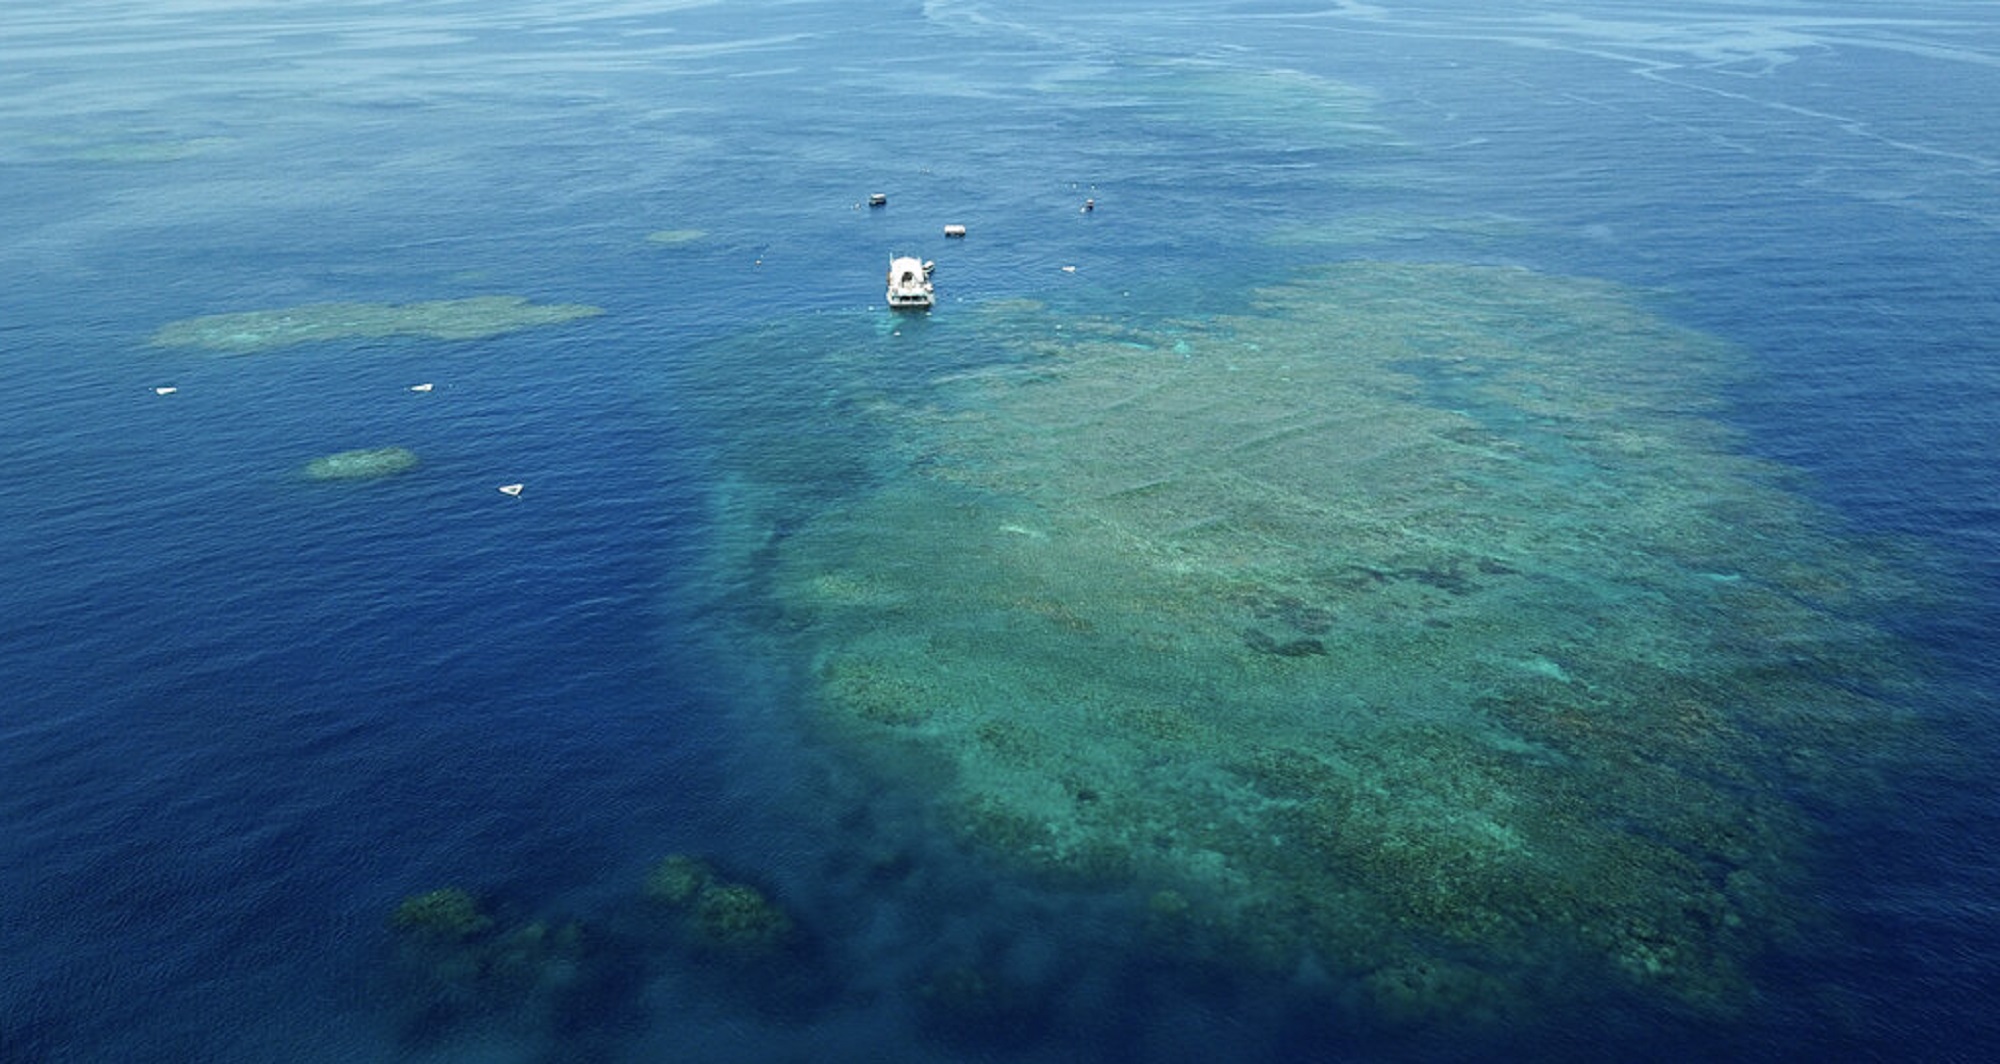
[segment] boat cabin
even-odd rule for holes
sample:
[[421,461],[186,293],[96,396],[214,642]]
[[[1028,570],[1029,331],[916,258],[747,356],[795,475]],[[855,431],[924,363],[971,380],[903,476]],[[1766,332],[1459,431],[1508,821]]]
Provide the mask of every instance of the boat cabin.
[[934,304],[934,292],[930,277],[936,263],[906,256],[892,258],[887,276],[887,302],[891,308],[927,309]]

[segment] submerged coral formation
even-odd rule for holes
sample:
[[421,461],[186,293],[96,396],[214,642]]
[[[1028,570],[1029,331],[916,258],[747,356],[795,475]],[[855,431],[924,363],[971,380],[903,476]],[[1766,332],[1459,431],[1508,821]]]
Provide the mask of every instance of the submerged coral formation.
[[460,888],[443,888],[405,898],[387,921],[396,935],[393,974],[399,980],[406,1025],[414,1032],[434,1033],[469,1021],[499,1018],[531,1026],[546,1024],[549,1016],[572,1007],[575,998],[589,989],[581,965],[584,955],[584,933],[580,925],[497,918],[470,893]]
[[304,470],[305,477],[316,480],[346,480],[380,478],[413,469],[419,463],[416,454],[404,447],[390,447],[351,450],[320,457],[307,464]]
[[390,916],[390,925],[396,930],[434,941],[462,941],[491,930],[493,922],[470,893],[459,888],[443,888],[406,898]]
[[339,303],[310,304],[280,309],[216,314],[173,322],[159,329],[151,340],[154,345],[198,348],[228,354],[248,354],[305,342],[409,336],[449,340],[480,339],[537,326],[561,323],[603,313],[599,307],[577,304],[535,304],[519,296],[483,296],[460,299],[402,304]]
[[649,874],[643,892],[648,899],[679,914],[685,934],[697,947],[742,959],[761,957],[783,949],[792,941],[795,925],[788,913],[757,888],[722,877],[708,863],[682,854],[664,858]]
[[[1287,973],[1309,956],[1352,981],[1386,1021],[1511,1015],[1526,1003],[1588,998],[1611,988],[1723,1017],[1753,1000],[1752,964],[1792,927],[1807,837],[1796,795],[1829,782],[1825,750],[1861,750],[1896,726],[1862,691],[1893,669],[1894,647],[1863,617],[1886,580],[1769,468],[1740,455],[1711,415],[1734,370],[1730,351],[1642,312],[1622,291],[1513,269],[1355,263],[1265,291],[1253,314],[1150,325],[1050,318],[1029,305],[992,308],[981,335],[1027,338],[993,368],[938,380],[920,401],[869,400],[880,427],[912,458],[907,471],[791,527],[751,558],[818,682],[817,721],[880,771],[943,781],[936,799],[965,836],[1059,882],[1138,886],[1146,939],[1166,953]],[[677,867],[659,878],[683,898],[707,896]]]
[[715,879],[715,872],[704,862],[688,855],[670,855],[659,862],[649,873],[644,886],[644,895],[651,900],[673,906],[687,905]]

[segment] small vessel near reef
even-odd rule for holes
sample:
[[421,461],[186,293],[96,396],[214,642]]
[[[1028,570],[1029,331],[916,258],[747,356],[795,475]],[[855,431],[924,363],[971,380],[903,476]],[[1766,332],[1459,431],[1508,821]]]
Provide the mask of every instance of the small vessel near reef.
[[893,309],[928,309],[934,304],[934,291],[930,276],[935,267],[933,261],[922,261],[915,257],[892,257],[887,276],[887,303]]

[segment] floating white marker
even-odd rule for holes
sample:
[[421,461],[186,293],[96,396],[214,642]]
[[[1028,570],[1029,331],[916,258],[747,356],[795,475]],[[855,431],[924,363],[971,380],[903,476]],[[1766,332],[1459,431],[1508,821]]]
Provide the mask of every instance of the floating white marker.
[[1073,265],[1065,265],[1061,267],[1062,272],[1071,273],[1076,272],[1077,267]]
[[517,497],[522,493],[524,486],[521,482],[499,486],[498,489],[501,493]]
[[165,396],[176,392],[178,388],[171,386],[161,386],[153,389],[157,395]]
[[432,391],[434,384],[427,382],[416,385],[410,387],[409,390],[413,392],[426,393]]

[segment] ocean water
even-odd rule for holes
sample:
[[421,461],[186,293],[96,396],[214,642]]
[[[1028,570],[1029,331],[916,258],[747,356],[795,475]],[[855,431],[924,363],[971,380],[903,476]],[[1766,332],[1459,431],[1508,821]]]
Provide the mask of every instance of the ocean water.
[[[2000,627],[2000,299],[2000,12],[1965,0],[1636,3],[911,2],[81,0],[0,18],[0,456],[0,1061],[450,1061],[1990,1059],[2000,1048],[1994,631]],[[935,311],[895,316],[881,305],[882,267],[904,252],[937,261]],[[315,458],[396,446],[417,465],[371,478],[313,479]]]

